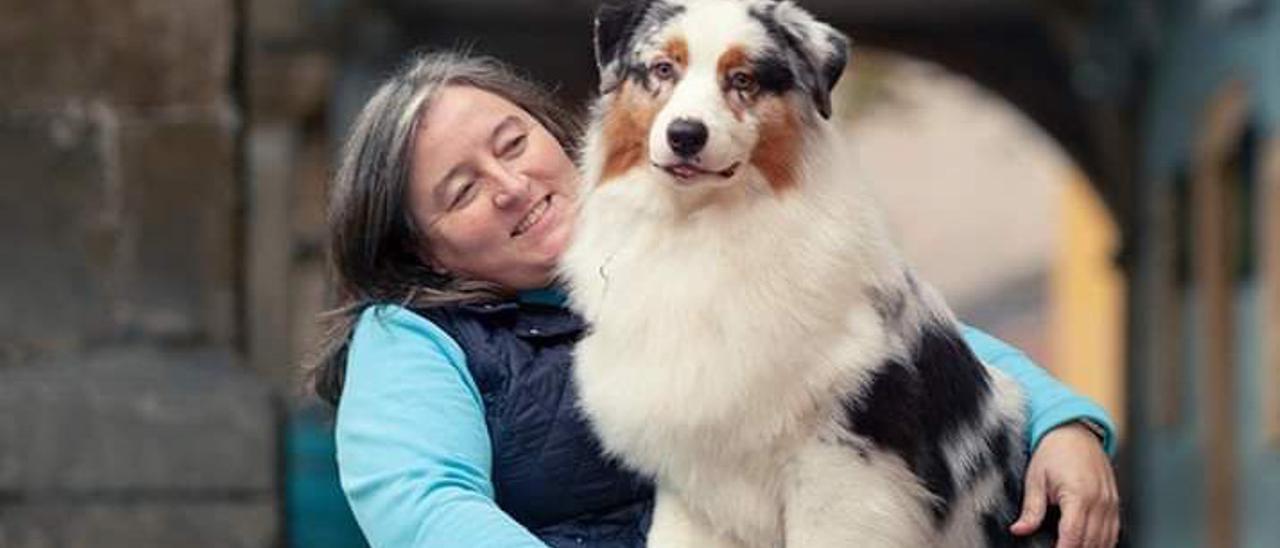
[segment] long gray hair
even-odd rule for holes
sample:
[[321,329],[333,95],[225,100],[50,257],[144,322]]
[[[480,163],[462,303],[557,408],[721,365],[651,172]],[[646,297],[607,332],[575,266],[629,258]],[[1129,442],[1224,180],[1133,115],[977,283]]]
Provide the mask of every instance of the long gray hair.
[[348,137],[331,190],[328,227],[331,274],[337,294],[337,306],[325,314],[326,335],[308,372],[311,384],[321,398],[336,406],[341,395],[346,366],[347,348],[358,315],[371,304],[397,304],[418,308],[499,298],[510,291],[492,283],[455,277],[432,269],[423,255],[430,250],[430,242],[413,220],[406,199],[412,156],[412,141],[424,113],[443,86],[456,85],[470,86],[494,93],[523,108],[547,128],[572,157],[580,131],[577,118],[564,111],[545,90],[495,59],[452,52],[417,54],[380,86],[363,108]]

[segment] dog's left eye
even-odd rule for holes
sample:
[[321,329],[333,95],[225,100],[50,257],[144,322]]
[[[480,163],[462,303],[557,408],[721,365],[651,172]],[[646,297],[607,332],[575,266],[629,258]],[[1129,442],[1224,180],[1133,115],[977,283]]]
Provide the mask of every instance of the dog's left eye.
[[757,84],[755,79],[750,73],[738,71],[730,75],[729,80],[729,84],[731,89],[742,92],[750,93],[754,93]]
[[676,75],[676,70],[673,63],[664,60],[655,62],[650,68],[650,71],[653,76],[659,80],[665,81],[674,79]]

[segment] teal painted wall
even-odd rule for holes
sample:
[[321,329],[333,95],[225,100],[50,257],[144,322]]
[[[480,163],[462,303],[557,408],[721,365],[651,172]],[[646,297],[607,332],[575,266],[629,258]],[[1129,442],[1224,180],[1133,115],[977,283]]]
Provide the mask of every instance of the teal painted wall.
[[287,548],[368,548],[367,543],[359,529],[340,487],[334,446],[332,411],[322,407],[309,407],[291,412],[287,425],[285,475],[286,510],[285,514]]
[[1238,397],[1236,411],[1241,423],[1237,448],[1241,459],[1241,480],[1239,504],[1245,515],[1240,524],[1242,546],[1275,548],[1280,545],[1280,448],[1267,445],[1263,437],[1261,378],[1262,380],[1261,324],[1257,319],[1262,312],[1256,284],[1251,283],[1242,289],[1238,305],[1239,347],[1241,351],[1236,389]]
[[[1203,2],[1179,1],[1167,3],[1141,126],[1140,196],[1148,207],[1169,191],[1180,170],[1188,170],[1201,114],[1219,88],[1236,77],[1248,81],[1253,103],[1252,122],[1264,140],[1275,137],[1280,126],[1280,0],[1263,0],[1259,16],[1216,21],[1204,15]],[[1135,385],[1129,393],[1138,402],[1131,407],[1129,445],[1133,451],[1131,505],[1135,505],[1132,545],[1146,547],[1204,546],[1205,542],[1203,429],[1196,397],[1196,333],[1200,332],[1195,293],[1186,295],[1182,372],[1182,424],[1166,427],[1154,426],[1148,413],[1152,399],[1161,396],[1147,392],[1153,384],[1157,364],[1150,363],[1150,346],[1159,341],[1137,339]],[[1254,280],[1239,286],[1236,303],[1237,326],[1236,401],[1239,467],[1239,545],[1250,548],[1280,547],[1280,450],[1265,446],[1261,434],[1261,341],[1278,335],[1260,333],[1260,309]],[[1133,304],[1137,332],[1143,333],[1144,315],[1157,295],[1145,281],[1154,279],[1150,241],[1141,241]]]

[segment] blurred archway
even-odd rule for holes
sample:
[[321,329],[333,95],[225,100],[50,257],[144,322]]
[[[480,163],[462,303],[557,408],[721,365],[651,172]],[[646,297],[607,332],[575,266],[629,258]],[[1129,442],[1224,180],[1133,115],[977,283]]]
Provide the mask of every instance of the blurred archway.
[[1113,261],[1119,238],[1117,226],[1095,191],[1063,146],[1012,104],[968,78],[927,61],[879,49],[858,48],[854,63],[837,89],[836,110],[864,178],[878,196],[905,255],[922,276],[942,292],[961,320],[989,331],[1019,347],[1066,382],[1101,402],[1118,420],[1122,414],[1122,276]]

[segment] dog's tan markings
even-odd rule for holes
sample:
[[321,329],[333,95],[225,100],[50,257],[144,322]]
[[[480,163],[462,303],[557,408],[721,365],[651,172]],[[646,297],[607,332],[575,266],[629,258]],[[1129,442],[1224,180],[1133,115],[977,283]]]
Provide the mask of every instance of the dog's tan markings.
[[626,81],[622,85],[608,107],[603,126],[603,135],[605,146],[605,162],[600,184],[604,184],[624,174],[637,165],[645,161],[648,155],[647,146],[648,132],[660,108],[647,94],[638,92],[632,81]]
[[[678,73],[683,74],[688,68],[689,58],[687,41],[682,37],[678,35],[667,40],[662,47],[663,58],[676,66]],[[646,85],[646,87],[654,98],[658,98],[663,92],[665,88],[664,82],[657,81],[651,79]]]
[[668,40],[664,46],[663,50],[668,59],[675,63],[683,70],[688,68],[689,57],[687,41],[682,37],[678,36]]
[[800,144],[803,137],[797,115],[790,103],[783,97],[768,97],[757,102],[755,111],[760,122],[757,142],[749,160],[764,176],[772,189],[776,192],[782,192],[795,187],[797,183],[797,168],[800,161]]
[[744,48],[740,46],[731,46],[722,53],[719,58],[717,64],[717,72],[720,82],[725,82],[731,70],[748,66],[749,58]]
[[[744,47],[735,45],[730,47],[721,54],[717,62],[717,82],[723,85],[728,82],[731,72],[737,69],[746,68],[749,64],[749,58]],[[726,103],[737,120],[741,122],[748,106],[737,94],[725,87],[726,92],[724,95]]]

